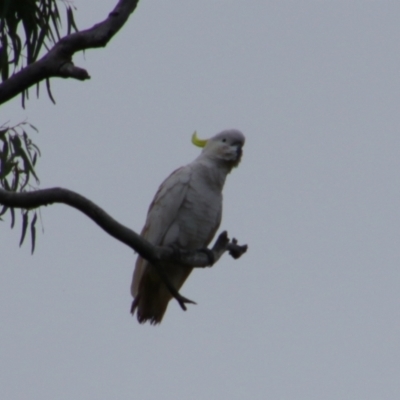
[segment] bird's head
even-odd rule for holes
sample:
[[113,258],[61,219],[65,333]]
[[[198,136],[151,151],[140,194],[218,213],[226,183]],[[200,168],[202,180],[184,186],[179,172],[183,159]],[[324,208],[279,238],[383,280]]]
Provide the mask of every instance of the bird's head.
[[238,166],[242,156],[242,151],[245,141],[244,135],[238,130],[232,129],[229,130],[225,130],[219,133],[207,140],[202,140],[198,139],[196,131],[192,134],[192,143],[199,147],[203,148],[202,154],[207,157],[217,160],[224,163],[230,167],[230,168]]

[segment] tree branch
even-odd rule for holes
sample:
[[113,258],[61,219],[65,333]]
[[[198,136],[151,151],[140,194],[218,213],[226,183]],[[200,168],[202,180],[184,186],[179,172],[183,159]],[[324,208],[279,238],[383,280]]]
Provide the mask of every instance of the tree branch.
[[76,32],[64,37],[58,42],[54,46],[46,55],[39,60],[27,66],[20,71],[9,78],[0,85],[0,104],[4,103],[30,87],[44,80],[52,77],[73,78],[80,80],[91,79],[87,71],[74,65],[72,61],[72,57],[76,52],[92,48],[105,47],[112,37],[120,30],[136,7],[139,0],[119,0],[113,11],[108,16],[105,20],[84,31]]
[[64,188],[51,188],[29,192],[17,193],[0,189],[0,204],[13,208],[22,208],[31,209],[58,203],[62,203],[77,209],[87,216],[111,236],[128,246],[138,253],[155,267],[161,278],[173,296],[178,302],[182,309],[186,310],[185,304],[194,302],[182,296],[170,282],[163,266],[165,262],[175,262],[192,267],[208,267],[216,263],[227,250],[234,259],[238,258],[247,251],[247,245],[240,246],[235,239],[229,240],[226,230],[220,234],[212,249],[201,249],[193,251],[187,251],[166,246],[162,247],[153,245],[132,230],[121,224],[113,218],[100,207],[80,194]]

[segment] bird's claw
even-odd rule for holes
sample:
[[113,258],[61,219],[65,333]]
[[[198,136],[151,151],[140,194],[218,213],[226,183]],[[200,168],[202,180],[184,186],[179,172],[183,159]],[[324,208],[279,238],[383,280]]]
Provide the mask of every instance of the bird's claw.
[[207,257],[209,262],[208,266],[212,267],[215,262],[215,256],[213,251],[207,248],[203,248],[198,250],[198,251],[205,253]]
[[231,242],[228,246],[228,250],[230,255],[235,259],[237,259],[239,258],[247,251],[248,247],[247,245],[240,245],[236,244],[238,243],[236,239],[234,237]]
[[187,310],[187,308],[185,304],[194,304],[196,305],[197,303],[187,298],[186,298],[178,293],[177,296],[174,296],[175,298],[178,302],[181,308],[185,311]]
[[173,258],[175,259],[179,259],[181,255],[181,248],[176,244],[170,244],[166,247],[168,247],[172,250],[173,254]]

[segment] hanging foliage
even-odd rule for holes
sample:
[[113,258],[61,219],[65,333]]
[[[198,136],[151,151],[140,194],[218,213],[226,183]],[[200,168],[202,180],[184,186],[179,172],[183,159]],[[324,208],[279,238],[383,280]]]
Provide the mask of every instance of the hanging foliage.
[[[63,0],[0,0],[0,75],[2,81],[8,80],[9,76],[17,72],[23,67],[36,61],[41,54],[41,49],[49,50],[61,37],[61,29],[62,21],[59,6],[61,2],[65,11],[66,34],[69,34],[73,30],[77,31],[73,11],[74,9],[71,1]],[[28,90],[22,91],[22,104],[25,108],[25,101],[28,97]],[[54,102],[50,91],[49,82],[47,82],[47,91],[52,101]],[[39,85],[37,85],[37,95],[39,92]]]
[[[34,126],[26,122],[24,122],[12,127],[0,126],[0,187],[8,191],[19,192],[35,189],[31,182],[33,177],[35,183],[39,185],[39,180],[35,170],[37,160],[40,155],[40,149],[32,142],[27,133],[28,129],[38,132]],[[37,219],[37,210],[21,209],[22,221],[22,232],[20,242],[21,246],[26,236],[28,225],[30,225],[31,238],[32,244],[32,253],[34,250],[36,233],[35,226]],[[15,224],[15,210],[4,205],[0,210],[0,218],[9,211],[11,219],[11,227],[13,228]]]

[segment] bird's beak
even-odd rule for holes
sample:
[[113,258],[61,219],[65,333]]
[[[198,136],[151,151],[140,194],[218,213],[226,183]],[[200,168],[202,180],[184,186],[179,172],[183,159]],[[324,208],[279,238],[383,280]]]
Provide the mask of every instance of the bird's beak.
[[240,144],[238,147],[237,145],[236,155],[237,153],[237,159],[240,160],[242,156],[243,152],[242,147]]
[[192,136],[192,142],[194,145],[198,147],[203,148],[205,147],[208,141],[209,140],[202,140],[197,137],[197,132],[195,131]]
[[233,167],[238,167],[239,164],[241,160],[243,153],[243,149],[242,151],[243,145],[242,143],[241,143],[236,146],[236,159],[234,163]]

